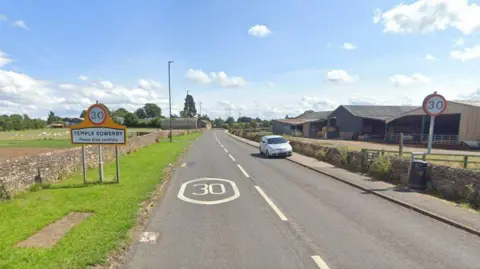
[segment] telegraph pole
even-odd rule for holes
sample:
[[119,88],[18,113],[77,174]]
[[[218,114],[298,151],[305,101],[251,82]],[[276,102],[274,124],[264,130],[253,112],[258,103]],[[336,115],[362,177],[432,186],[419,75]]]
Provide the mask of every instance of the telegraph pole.
[[172,122],[171,105],[171,91],[170,74],[170,65],[175,61],[168,61],[168,79],[169,97],[169,133],[169,141],[172,142]]
[[202,113],[202,102],[199,102],[200,111],[199,109],[200,112],[199,114],[201,117]]

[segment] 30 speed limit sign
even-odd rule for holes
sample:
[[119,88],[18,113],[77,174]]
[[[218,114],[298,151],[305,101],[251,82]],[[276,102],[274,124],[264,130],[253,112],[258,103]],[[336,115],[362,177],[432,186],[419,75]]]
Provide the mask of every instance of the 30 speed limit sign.
[[437,116],[443,113],[447,107],[447,102],[445,98],[441,95],[435,93],[429,95],[424,99],[423,104],[423,109],[425,113],[431,116]]
[[103,106],[99,105],[92,105],[88,112],[88,116],[91,122],[96,125],[100,125],[104,123],[106,119],[107,113],[106,109]]

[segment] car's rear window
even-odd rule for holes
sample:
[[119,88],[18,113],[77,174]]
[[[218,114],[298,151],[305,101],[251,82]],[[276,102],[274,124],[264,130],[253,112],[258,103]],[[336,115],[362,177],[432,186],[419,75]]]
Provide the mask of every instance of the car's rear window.
[[270,144],[278,144],[287,143],[287,140],[281,137],[276,137],[278,138],[271,138],[267,139],[267,143]]

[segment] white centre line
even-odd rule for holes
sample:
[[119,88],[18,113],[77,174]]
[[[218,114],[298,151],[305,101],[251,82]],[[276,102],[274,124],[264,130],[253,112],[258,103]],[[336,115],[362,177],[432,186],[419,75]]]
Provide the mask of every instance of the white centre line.
[[232,160],[233,161],[235,162],[235,159],[234,158],[230,153],[229,156]]
[[237,164],[238,167],[245,176],[245,177],[249,178],[249,176],[246,171],[245,171],[241,165]]
[[228,152],[228,151],[225,147],[224,150],[227,154]]
[[311,256],[311,257],[315,262],[320,269],[329,269],[328,265],[326,264],[320,256],[316,255],[317,256]]
[[278,208],[270,199],[263,191],[259,186],[255,186],[255,187],[260,194],[266,201],[276,213],[280,218],[282,221],[286,221],[288,220],[287,218]]

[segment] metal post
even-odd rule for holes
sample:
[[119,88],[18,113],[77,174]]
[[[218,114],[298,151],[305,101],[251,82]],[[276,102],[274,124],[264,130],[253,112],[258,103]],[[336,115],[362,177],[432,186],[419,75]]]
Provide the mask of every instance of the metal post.
[[100,144],[98,147],[98,156],[99,172],[99,180],[101,184],[103,181],[103,175],[104,177],[103,168],[103,164],[102,149]]
[[434,129],[435,116],[431,116],[429,132],[428,145],[428,149],[427,153],[430,154],[431,154],[432,144],[433,143]]
[[119,156],[118,145],[115,145],[115,149],[116,163],[116,182],[118,185],[120,176],[119,163]]
[[403,133],[400,133],[399,149],[399,156],[402,157],[403,157],[403,143],[404,137]]
[[82,145],[82,171],[83,181],[85,185],[87,183],[86,174],[87,170],[86,159],[86,154],[84,145]]
[[170,65],[175,61],[168,61],[168,75],[169,93],[169,139],[171,143],[172,141],[172,122],[171,105],[171,87],[170,70]]

